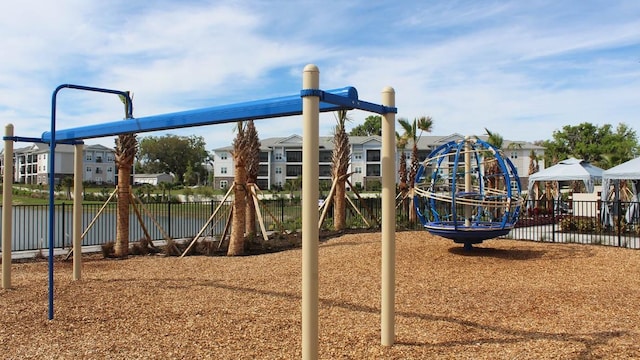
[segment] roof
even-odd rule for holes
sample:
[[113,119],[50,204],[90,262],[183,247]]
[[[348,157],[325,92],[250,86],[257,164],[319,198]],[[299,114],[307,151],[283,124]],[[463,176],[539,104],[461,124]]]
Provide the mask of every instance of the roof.
[[602,180],[602,175],[604,170],[591,164],[586,161],[581,159],[569,158],[558,163],[548,168],[542,170],[529,176],[529,191],[531,191],[534,183],[538,181],[582,181],[584,182],[588,192],[593,192],[593,180]]
[[[418,141],[418,149],[428,149],[446,143],[450,141],[464,138],[462,134],[454,133],[447,135],[435,135],[423,134]],[[267,150],[277,146],[298,145],[302,146],[302,135],[291,135],[286,137],[276,137],[261,139],[261,150]],[[529,142],[519,141],[504,140],[502,148],[507,149],[513,146],[522,149],[544,150],[544,147],[539,146]],[[349,142],[353,145],[364,144],[371,141],[382,142],[382,136],[373,135],[371,136],[349,136]],[[333,136],[319,136],[319,142],[320,148],[327,149],[333,149]],[[234,146],[230,145],[224,147],[213,149],[213,151],[232,151]],[[410,148],[414,145],[410,140],[405,148]],[[477,136],[481,139],[486,140],[488,136]]]
[[603,179],[640,179],[640,157],[639,157],[616,166],[609,169],[603,172]]
[[586,161],[581,159],[569,158],[558,163],[548,168],[542,170],[529,176],[529,181],[567,181],[576,180],[597,179],[601,179],[604,170],[591,164]]

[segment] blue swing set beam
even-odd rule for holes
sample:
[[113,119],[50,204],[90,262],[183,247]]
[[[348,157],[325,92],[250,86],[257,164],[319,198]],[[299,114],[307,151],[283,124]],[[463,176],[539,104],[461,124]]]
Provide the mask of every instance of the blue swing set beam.
[[[54,137],[56,143],[84,139],[96,138],[131,133],[137,133],[191,127],[240,121],[282,117],[302,114],[302,97],[309,96],[320,96],[320,112],[328,112],[343,109],[358,109],[380,114],[397,113],[397,109],[359,100],[357,91],[353,86],[325,91],[317,89],[301,90],[300,95],[295,95],[198,109],[137,118],[133,118],[86,126],[55,131]],[[42,142],[50,143],[52,138],[52,131],[42,133]]]
[[[357,90],[353,87],[347,87],[325,91],[318,89],[303,89],[296,95],[211,107],[138,118],[132,116],[132,102],[128,92],[70,84],[62,84],[54,90],[52,97],[51,131],[42,133],[41,138],[8,137],[12,140],[17,141],[23,140],[50,144],[50,168],[55,170],[54,153],[56,144],[78,144],[87,139],[113,136],[130,133],[138,133],[225,123],[248,120],[254,120],[297,115],[302,114],[302,98],[308,96],[319,96],[319,112],[327,112],[348,109],[358,109],[380,114],[397,113],[397,108],[359,100]],[[56,131],[56,105],[57,93],[64,88],[113,94],[126,97],[125,119],[111,122],[66,129]],[[49,320],[53,319],[54,315],[53,286],[54,288],[53,269],[54,226],[55,222],[53,207],[54,188],[50,186],[49,202],[50,206],[49,215]],[[55,183],[55,172],[50,173],[50,184]]]

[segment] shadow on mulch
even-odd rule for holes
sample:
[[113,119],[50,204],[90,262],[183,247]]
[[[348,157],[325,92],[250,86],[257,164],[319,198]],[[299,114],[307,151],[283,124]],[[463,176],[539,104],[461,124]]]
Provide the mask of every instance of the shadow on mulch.
[[503,249],[481,246],[475,246],[469,250],[464,249],[462,245],[449,248],[449,252],[456,255],[472,257],[488,257],[509,260],[530,260],[543,258],[546,260],[557,260],[571,258],[571,259],[584,258],[589,258],[595,256],[595,250],[588,246],[583,246],[583,244],[571,244],[561,243],[555,244],[546,242],[544,250],[535,249],[513,248],[501,248]]
[[461,246],[449,248],[450,253],[463,256],[476,257],[489,257],[510,260],[531,260],[540,258],[548,252],[543,250],[519,249],[500,249],[485,247],[474,247],[471,249],[465,249]]

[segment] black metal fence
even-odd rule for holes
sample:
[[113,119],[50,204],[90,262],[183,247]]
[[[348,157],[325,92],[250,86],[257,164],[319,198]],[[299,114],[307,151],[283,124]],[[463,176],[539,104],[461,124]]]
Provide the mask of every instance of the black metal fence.
[[[505,238],[549,242],[596,244],[640,249],[639,204],[620,202],[611,205],[598,201],[575,201],[571,203],[552,203],[523,210],[516,226]],[[231,202],[222,203],[216,200],[178,203],[149,203],[130,209],[130,241],[134,242],[147,236],[153,240],[191,238],[197,235],[218,237],[223,233],[229,219]],[[17,205],[12,207],[13,215],[13,234],[12,249],[16,251],[44,249],[48,247],[48,205]],[[82,217],[83,245],[99,245],[116,240],[116,202],[106,204],[84,204]],[[266,231],[295,230],[301,228],[301,205],[299,199],[262,200],[260,204],[261,215]],[[347,209],[347,228],[375,228],[380,226],[381,210],[381,198],[354,199]],[[68,248],[72,246],[72,203],[55,205],[54,248]],[[421,223],[410,222],[410,201],[406,200],[396,206],[396,222],[399,229],[422,229]],[[332,227],[332,207],[328,207],[323,227],[328,229]]]
[[610,203],[599,201],[574,201],[570,202],[557,201],[538,207],[531,206],[523,211],[515,227],[506,237],[514,239],[548,242],[592,244],[613,246],[640,249],[640,233],[639,208],[637,202],[619,202]]

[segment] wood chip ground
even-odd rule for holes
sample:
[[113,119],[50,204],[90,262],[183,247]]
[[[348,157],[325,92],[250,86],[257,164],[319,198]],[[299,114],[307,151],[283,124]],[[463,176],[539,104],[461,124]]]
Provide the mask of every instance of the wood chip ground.
[[[458,244],[420,232],[396,233],[396,344],[389,347],[380,345],[380,295],[381,234],[375,233],[345,235],[322,242],[319,253],[319,359],[640,359],[640,251],[612,247],[499,240],[484,241],[471,252],[464,252]],[[123,260],[103,260],[96,255],[85,258],[82,281],[73,281],[71,262],[55,262],[55,319],[47,321],[47,262],[20,263],[12,264],[12,289],[0,291],[0,356],[4,359],[290,359],[301,358],[301,248],[275,253],[243,257],[185,257],[141,256]]]

